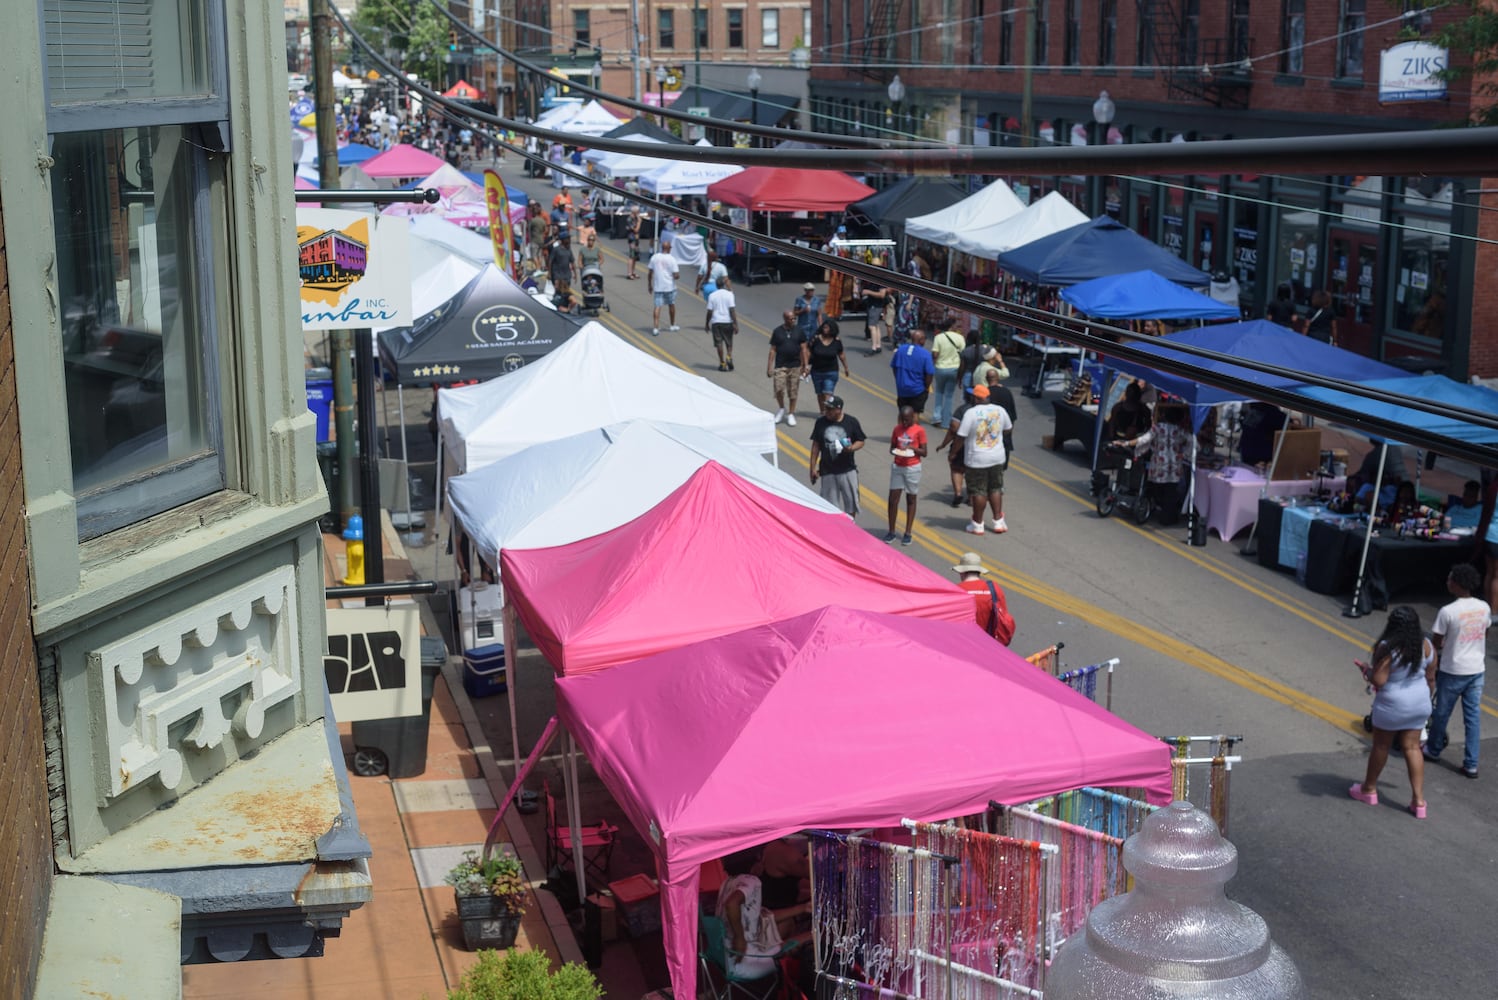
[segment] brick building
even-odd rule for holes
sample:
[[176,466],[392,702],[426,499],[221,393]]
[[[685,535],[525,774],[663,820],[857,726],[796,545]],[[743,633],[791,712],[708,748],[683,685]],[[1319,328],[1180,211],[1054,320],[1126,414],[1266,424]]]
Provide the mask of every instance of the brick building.
[[[1035,0],[1033,7],[982,0],[814,0],[810,94],[812,128],[836,132],[891,130],[979,145],[1022,145],[1028,9],[1035,11],[1031,124],[1036,143],[1101,141],[1092,106],[1106,90],[1116,113],[1105,132],[1110,143],[1332,134],[1444,126],[1468,117],[1471,89],[1464,80],[1443,99],[1380,104],[1380,52],[1401,41],[1398,7],[1359,0],[1153,0]],[[1493,236],[1482,179],[1443,176],[1435,163],[1427,177],[1248,175],[1106,179],[1092,186],[1082,177],[1009,178],[1031,199],[1057,188],[1090,214],[1105,211],[1208,271],[1227,270],[1238,279],[1246,314],[1258,317],[1280,283],[1291,283],[1302,312],[1317,287],[1331,292],[1344,346],[1416,368],[1434,367],[1456,377],[1498,375],[1498,320],[1471,276],[1490,271],[1492,250],[1469,238]],[[1428,31],[1455,12],[1408,18],[1405,28]],[[904,100],[892,102],[888,86],[898,73]]]

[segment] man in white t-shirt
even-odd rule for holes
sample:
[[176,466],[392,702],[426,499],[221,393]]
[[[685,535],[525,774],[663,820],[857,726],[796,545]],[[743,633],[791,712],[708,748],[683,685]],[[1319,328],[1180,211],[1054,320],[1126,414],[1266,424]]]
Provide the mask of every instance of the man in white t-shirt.
[[676,331],[680,329],[676,321],[676,280],[679,274],[679,265],[671,252],[672,240],[670,234],[662,235],[659,250],[651,256],[647,266],[647,281],[654,298],[652,337],[659,335],[659,316],[662,305],[669,308],[670,331]]
[[732,351],[733,338],[737,331],[736,299],[729,279],[726,274],[719,279],[719,286],[708,296],[705,329],[709,330],[719,358],[718,371],[723,372],[734,370]]
[[1435,702],[1429,726],[1429,735],[1424,754],[1426,761],[1437,761],[1448,742],[1448,722],[1458,700],[1462,702],[1465,737],[1464,757],[1460,773],[1471,779],[1477,779],[1483,689],[1485,676],[1486,636],[1491,614],[1490,605],[1472,595],[1481,588],[1481,576],[1473,565],[1462,563],[1452,567],[1447,582],[1448,590],[1456,599],[1439,610],[1432,629],[1432,643],[1439,652],[1439,668],[1435,674]]
[[[1004,433],[1012,429],[1013,424],[1007,412],[991,400],[987,385],[975,385],[972,392],[975,402],[966,410],[956,434],[963,441],[966,490],[971,498],[973,519],[964,527],[968,533],[980,535],[987,529],[1000,534],[1008,531],[1003,510],[1004,469],[1007,456],[1004,444]],[[985,524],[988,506],[992,508],[992,522]]]

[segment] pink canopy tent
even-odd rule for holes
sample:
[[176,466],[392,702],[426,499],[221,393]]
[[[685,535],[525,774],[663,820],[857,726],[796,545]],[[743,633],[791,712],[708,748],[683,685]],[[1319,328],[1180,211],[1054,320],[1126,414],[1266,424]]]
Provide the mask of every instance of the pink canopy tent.
[[398,144],[358,165],[370,178],[417,178],[426,177],[445,165],[445,161],[408,144]]
[[1170,750],[1165,744],[1125,722],[993,641],[971,621],[964,625],[830,607],[653,656],[620,670],[556,680],[558,715],[654,853],[663,876],[665,944],[675,997],[695,997],[698,872],[703,863],[808,827],[852,828],[897,826],[903,818],[932,821],[979,812],[992,800],[1013,804],[1083,786],[1140,786],[1157,803],[1170,801]]
[[973,622],[972,598],[953,583],[880,542],[841,514],[814,510],[760,489],[715,462],[708,462],[668,497],[634,521],[600,535],[556,547],[501,551],[502,584],[533,641],[558,673],[569,674],[600,670],[695,642],[791,617],[825,605],[832,594],[849,606],[956,622]]

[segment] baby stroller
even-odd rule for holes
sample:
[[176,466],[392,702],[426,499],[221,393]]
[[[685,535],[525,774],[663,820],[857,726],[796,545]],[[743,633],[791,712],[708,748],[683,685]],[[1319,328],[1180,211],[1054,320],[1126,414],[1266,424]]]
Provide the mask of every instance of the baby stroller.
[[1147,487],[1148,454],[1135,455],[1132,447],[1119,442],[1108,443],[1106,449],[1115,460],[1110,468],[1098,470],[1099,486],[1095,508],[1101,517],[1107,517],[1119,509],[1130,512],[1138,524],[1146,524],[1154,511],[1154,501]]
[[595,264],[591,264],[580,271],[579,288],[581,292],[581,310],[597,317],[601,310],[611,311],[604,295],[604,277],[601,267]]

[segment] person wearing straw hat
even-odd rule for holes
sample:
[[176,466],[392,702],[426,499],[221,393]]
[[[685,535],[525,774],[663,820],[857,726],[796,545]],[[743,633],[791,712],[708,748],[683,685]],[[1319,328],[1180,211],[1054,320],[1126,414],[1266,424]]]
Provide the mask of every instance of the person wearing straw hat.
[[979,553],[969,551],[963,554],[952,568],[959,577],[959,587],[971,594],[974,601],[975,619],[980,628],[1007,646],[1013,636],[1015,624],[1007,609],[1007,602],[1003,593],[992,581],[984,578],[988,572]]

